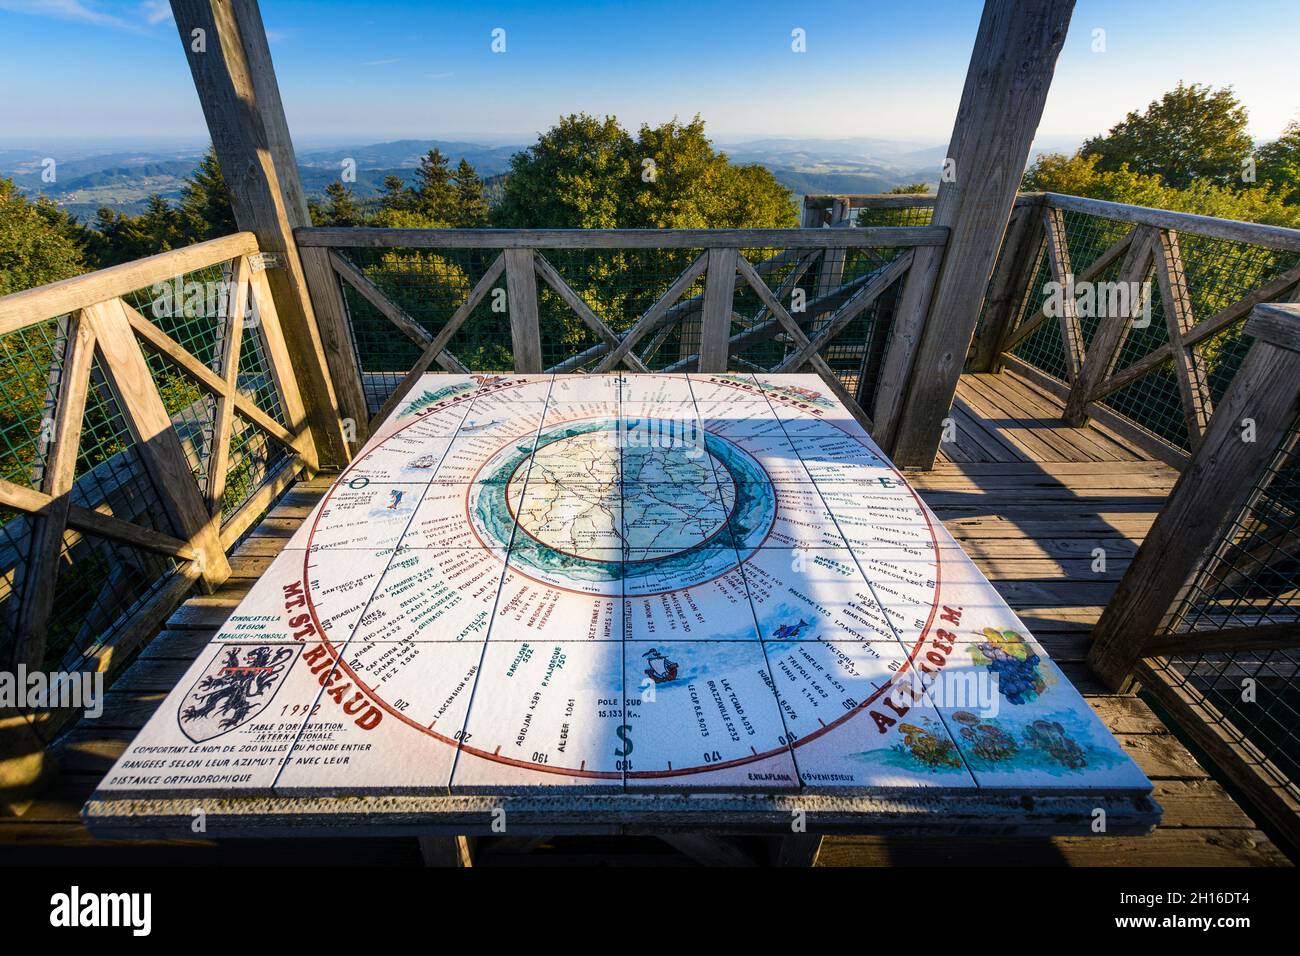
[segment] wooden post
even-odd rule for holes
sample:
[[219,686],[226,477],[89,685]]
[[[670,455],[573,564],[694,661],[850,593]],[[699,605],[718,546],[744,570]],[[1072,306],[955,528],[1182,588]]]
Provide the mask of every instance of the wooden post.
[[59,560],[70,507],[94,348],[94,328],[79,314],[70,321],[53,416],[48,425],[50,435],[46,465],[43,471],[40,490],[51,497],[51,506],[32,518],[32,531],[22,583],[22,594],[12,663],[39,669],[43,661],[49,620],[53,607]]
[[504,250],[507,290],[507,297],[515,372],[538,373],[544,371],[541,353],[536,281],[532,248],[514,248]]
[[[341,467],[349,458],[341,417],[365,421],[365,413],[340,409],[302,262],[292,232],[305,207],[260,18],[254,0],[172,0],[171,5],[219,162],[231,194],[234,215],[240,228],[255,233],[260,249],[276,258],[268,278],[293,359],[319,461],[325,467]],[[351,354],[350,344],[331,340],[331,353],[340,356]]]
[[918,249],[899,307],[875,412],[876,438],[901,466],[931,468],[940,443],[943,419],[948,415],[1039,120],[1073,9],[1073,0],[986,0],[948,153],[947,175],[938,190],[932,225],[949,227],[949,240],[942,251]]
[[728,366],[731,317],[734,306],[734,293],[737,274],[737,248],[710,248],[708,252],[708,259],[701,325],[698,365],[699,372],[725,372]]
[[[1207,428],[1190,464],[1183,472],[1095,628],[1088,663],[1107,684],[1116,689],[1125,687],[1136,663],[1146,655],[1146,648],[1211,549],[1218,543],[1294,423],[1300,410],[1300,306],[1257,305],[1244,332],[1256,338]],[[1255,421],[1255,440],[1243,441],[1242,418]]]
[[991,279],[982,322],[976,333],[972,346],[969,367],[974,372],[998,371],[998,347],[1018,315],[1037,264],[1043,236],[1042,231],[1041,211],[1044,199],[1040,196],[1022,200],[1017,203],[1005,234],[996,269]]
[[187,540],[196,553],[205,586],[216,587],[232,574],[219,534],[220,514],[210,514],[126,315],[121,300],[114,299],[85,309],[84,316],[95,338],[95,345],[107,378],[116,396],[143,464],[148,471],[179,536]]

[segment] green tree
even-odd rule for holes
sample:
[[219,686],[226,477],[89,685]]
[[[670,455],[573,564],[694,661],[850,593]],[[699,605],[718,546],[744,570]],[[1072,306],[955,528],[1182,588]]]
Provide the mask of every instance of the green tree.
[[238,230],[233,212],[230,191],[223,177],[216,155],[214,147],[210,145],[204,157],[184,185],[180,202],[181,212],[185,221],[185,228],[192,241],[202,241],[232,234]]
[[475,228],[485,226],[488,218],[488,206],[484,191],[484,183],[470,163],[462,158],[455,174],[456,208],[457,212],[456,225],[465,228]]
[[447,157],[436,148],[429,151],[421,160],[415,175],[415,209],[429,219],[445,225],[452,225],[456,220],[457,195]]
[[0,296],[73,276],[86,270],[86,248],[88,237],[85,230],[51,201],[43,197],[31,201],[19,192],[11,179],[0,177]]
[[1217,89],[1196,83],[1186,85],[1180,82],[1175,89],[1164,94],[1160,100],[1151,102],[1143,113],[1131,112],[1105,135],[1086,140],[1082,149],[1083,156],[1098,158],[1098,170],[1116,173],[1123,166],[1138,174],[1160,176],[1165,185],[1181,189],[1199,178],[1224,186],[1241,182],[1242,162],[1254,145],[1246,130],[1248,114],[1229,87]]
[[1300,205],[1300,121],[1291,121],[1278,139],[1259,148],[1256,154],[1257,183],[1270,185],[1277,190],[1286,192],[1288,203]]
[[1135,173],[1125,165],[1114,171],[1101,170],[1098,156],[1048,154],[1039,157],[1024,175],[1022,188],[1028,191],[1045,191],[1239,220],[1300,227],[1300,209],[1287,203],[1288,193],[1263,182],[1251,189],[1238,189],[1200,178],[1184,188],[1173,188],[1163,183],[1160,176]]
[[414,193],[400,176],[390,174],[385,177],[382,184],[382,190],[379,201],[379,209],[384,210],[408,210],[414,207],[415,199]]
[[352,189],[336,179],[327,185],[325,192],[326,203],[321,207],[322,224],[349,227],[364,225],[364,217],[357,203]]

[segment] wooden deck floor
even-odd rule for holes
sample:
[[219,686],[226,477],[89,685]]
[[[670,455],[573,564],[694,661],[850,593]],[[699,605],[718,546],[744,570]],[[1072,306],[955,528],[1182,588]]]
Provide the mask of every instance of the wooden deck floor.
[[[954,410],[959,432],[933,471],[911,475],[912,481],[946,525],[1074,682],[1150,778],[1165,812],[1163,824],[1149,836],[959,841],[865,837],[826,839],[818,865],[1285,865],[1288,861],[1140,699],[1105,694],[1082,663],[1088,634],[1176,478],[1171,468],[1149,460],[1134,446],[1095,427],[1076,430],[1059,425],[1060,403],[1012,374],[963,376]],[[0,863],[71,863],[111,865],[156,862],[204,865],[224,863],[420,863],[415,840],[211,841],[196,839],[131,844],[95,842],[76,817],[83,800],[324,492],[327,477],[296,485],[237,551],[232,560],[235,575],[217,594],[189,600],[109,692],[104,717],[70,732],[58,748],[59,771],[48,790],[20,819],[0,819]],[[593,840],[557,840],[525,855],[483,849],[481,864],[686,863],[688,859],[654,840],[600,841],[592,857]],[[1093,572],[1093,550],[1105,549],[1105,571]]]

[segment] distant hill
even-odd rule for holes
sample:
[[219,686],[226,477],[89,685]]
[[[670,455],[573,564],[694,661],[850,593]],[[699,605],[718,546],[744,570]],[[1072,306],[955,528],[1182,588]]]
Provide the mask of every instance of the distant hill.
[[[879,193],[906,183],[925,182],[935,189],[947,146],[914,141],[864,138],[769,138],[714,144],[735,162],[761,164],[797,196],[826,193]],[[152,192],[174,199],[202,155],[202,149],[180,147],[128,152],[119,148],[98,150],[84,145],[74,150],[59,150],[56,183],[41,182],[43,153],[36,149],[0,148],[0,175],[11,176],[23,191],[48,195],[84,221],[92,221],[99,206],[109,206],[127,215],[139,215]],[[355,160],[358,178],[351,186],[363,204],[379,195],[384,177],[394,174],[409,183],[421,157],[435,147],[448,156],[453,167],[466,158],[486,181],[490,203],[500,196],[503,174],[508,171],[510,159],[523,145],[495,145],[431,139],[406,139],[380,143],[302,149],[297,151],[304,188],[311,198],[319,197],[330,182],[338,179],[344,160]],[[1074,148],[1062,143],[1036,143],[1033,153]]]

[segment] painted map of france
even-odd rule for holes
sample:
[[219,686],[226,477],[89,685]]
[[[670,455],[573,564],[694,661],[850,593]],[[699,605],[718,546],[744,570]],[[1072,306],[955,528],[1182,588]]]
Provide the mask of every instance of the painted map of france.
[[282,794],[743,791],[847,793],[894,789],[1149,792],[1152,787],[1026,629],[851,415],[814,375],[429,375],[377,430],[100,785],[105,795],[180,793]]

